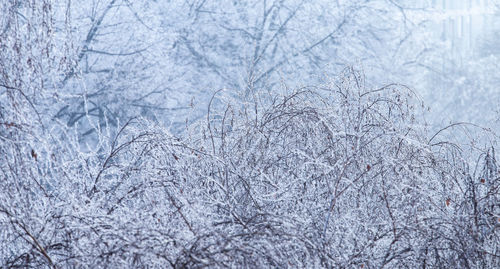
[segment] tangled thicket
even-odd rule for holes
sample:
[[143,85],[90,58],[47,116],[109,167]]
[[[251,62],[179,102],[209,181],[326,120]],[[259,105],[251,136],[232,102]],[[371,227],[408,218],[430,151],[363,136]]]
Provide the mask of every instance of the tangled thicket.
[[[117,129],[97,129],[100,135],[97,145],[84,147],[69,127],[43,126],[33,119],[30,123],[15,122],[17,116],[4,108],[10,103],[2,99],[0,158],[0,261],[3,267],[165,267],[350,267],[354,268],[407,267],[491,268],[499,266],[499,173],[493,149],[477,150],[478,161],[471,161],[459,145],[437,140],[439,135],[430,139],[409,90],[399,85],[391,85],[378,89],[368,89],[358,71],[347,70],[344,74],[320,87],[299,89],[292,92],[244,103],[220,93],[212,100],[207,119],[191,127],[184,137],[175,137],[141,119],[131,120]],[[18,112],[24,99],[20,98],[11,104]],[[8,89],[13,97],[18,89]]]
[[[461,129],[461,125],[447,127],[435,134],[426,129],[419,104],[407,87],[394,84],[377,89],[367,86],[361,73],[351,69],[319,86],[264,94],[265,88],[247,91],[247,98],[236,97],[225,91],[217,92],[210,102],[206,119],[187,125],[183,135],[173,135],[157,124],[142,118],[134,118],[124,123],[119,121],[136,112],[129,107],[114,110],[98,102],[108,94],[119,100],[119,93],[105,93],[107,85],[121,80],[121,72],[111,73],[94,93],[67,93],[84,73],[78,65],[89,45],[80,54],[72,55],[70,43],[55,44],[52,5],[50,0],[34,1],[5,1],[0,4],[0,34],[0,268],[103,268],[196,267],[401,268],[433,267],[446,268],[500,268],[500,176],[495,157],[496,135],[482,131],[448,142],[444,133]],[[118,1],[111,1],[90,29],[88,38],[93,38],[105,14]],[[133,101],[144,97],[124,96]]]

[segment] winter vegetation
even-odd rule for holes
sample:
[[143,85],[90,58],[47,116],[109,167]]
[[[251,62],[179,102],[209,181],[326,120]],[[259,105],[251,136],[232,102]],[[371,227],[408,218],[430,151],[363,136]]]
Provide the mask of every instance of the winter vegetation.
[[500,25],[485,23],[492,29],[463,46],[432,30],[444,20],[452,26],[449,16],[468,16],[470,23],[481,13],[491,22],[496,22],[498,4],[487,0],[488,14],[468,0],[458,1],[472,12],[442,11],[449,1],[342,0],[334,1],[229,1],[29,0],[0,0],[0,268],[451,268],[500,268],[500,165],[496,163],[500,131],[500,78],[498,71]]

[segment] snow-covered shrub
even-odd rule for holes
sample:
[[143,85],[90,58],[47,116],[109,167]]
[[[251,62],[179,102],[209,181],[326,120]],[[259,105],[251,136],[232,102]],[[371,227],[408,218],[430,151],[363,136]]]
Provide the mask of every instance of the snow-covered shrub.
[[250,102],[242,102],[220,92],[212,99],[206,119],[191,126],[184,137],[176,137],[140,117],[107,129],[95,125],[97,141],[90,145],[84,143],[76,128],[55,122],[47,126],[42,125],[47,114],[39,114],[42,121],[30,116],[36,115],[30,102],[15,102],[24,99],[23,95],[0,99],[3,107],[16,107],[17,118],[9,118],[12,112],[3,109],[0,150],[0,263],[3,267],[89,267],[93,268],[116,267],[347,267],[355,268],[404,267],[493,267],[498,265],[499,180],[494,151],[490,150],[478,159],[476,173],[469,167],[472,163],[458,146],[429,135],[412,92],[406,87],[394,84],[375,89],[367,87],[362,74],[348,68],[344,73],[320,86],[297,89],[284,94],[257,96]]

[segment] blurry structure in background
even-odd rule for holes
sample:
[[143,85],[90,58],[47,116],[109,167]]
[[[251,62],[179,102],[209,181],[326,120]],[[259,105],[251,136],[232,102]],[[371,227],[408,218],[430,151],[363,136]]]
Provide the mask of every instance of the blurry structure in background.
[[451,58],[457,60],[460,68],[467,59],[477,56],[478,51],[478,47],[481,43],[480,41],[485,39],[491,34],[495,11],[495,1],[491,0],[433,0],[433,6],[435,10],[439,12],[436,22],[437,22],[440,30],[439,34],[442,41],[446,42],[450,49]]
[[429,18],[430,22],[427,31],[433,32],[431,35],[435,45],[431,49],[435,52],[435,56],[428,59],[425,67],[428,71],[426,82],[421,85],[417,82],[412,84],[423,94],[425,101],[432,108],[434,117],[430,120],[433,125],[447,124],[451,122],[466,121],[497,128],[498,126],[491,126],[497,117],[495,110],[500,102],[500,78],[498,74],[500,51],[497,44],[500,39],[499,31],[500,27],[498,18],[500,1],[496,0],[432,0],[433,11]]

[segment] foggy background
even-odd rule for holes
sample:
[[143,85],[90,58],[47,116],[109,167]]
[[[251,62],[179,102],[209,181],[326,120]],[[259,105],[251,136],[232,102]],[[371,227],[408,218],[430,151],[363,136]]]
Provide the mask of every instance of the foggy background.
[[[53,8],[56,16],[54,33],[56,37],[55,50],[63,55],[61,62],[70,71],[59,75],[59,81],[52,81],[54,88],[65,88],[57,96],[67,104],[53,112],[57,119],[82,126],[82,133],[91,132],[90,125],[107,122],[113,124],[119,119],[139,115],[162,122],[174,132],[180,132],[188,123],[200,118],[206,113],[209,99],[217,90],[224,89],[242,98],[249,98],[256,94],[319,84],[350,65],[364,72],[367,82],[374,88],[390,83],[404,84],[418,93],[430,109],[427,121],[432,125],[443,125],[458,121],[469,121],[484,125],[495,126],[496,109],[500,100],[498,87],[499,25],[498,2],[489,0],[463,0],[403,1],[383,0],[365,1],[355,0],[333,1],[57,1]],[[85,105],[93,112],[91,117],[81,117]]]

